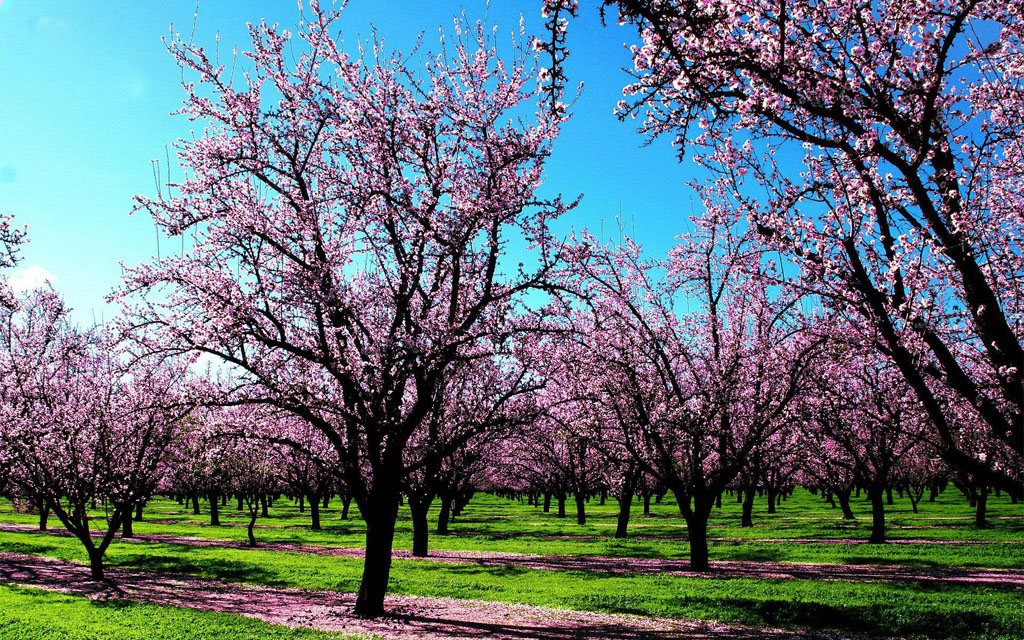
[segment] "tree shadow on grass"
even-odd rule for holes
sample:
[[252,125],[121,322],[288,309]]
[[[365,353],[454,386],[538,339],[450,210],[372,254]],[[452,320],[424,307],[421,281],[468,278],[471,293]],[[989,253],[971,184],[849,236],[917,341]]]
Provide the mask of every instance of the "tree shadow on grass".
[[[175,573],[234,582],[242,582],[273,586],[285,586],[291,583],[276,572],[260,567],[254,563],[227,559],[203,557],[201,558],[189,557],[185,554],[179,555],[163,555],[156,553],[134,554],[119,554],[116,565],[120,567],[165,573]],[[183,550],[189,550],[189,547],[182,545]]]
[[[752,548],[748,546],[742,546],[742,543],[737,543],[737,548],[731,548],[721,555],[727,556],[728,560],[735,561],[750,561],[757,562],[780,561],[785,559],[785,554],[778,550],[764,547],[758,548]],[[716,554],[711,551],[712,557]]]
[[919,610],[913,607],[906,608],[882,604],[860,605],[834,605],[822,603],[781,600],[754,601],[743,599],[725,599],[714,601],[720,607],[738,607],[747,612],[756,615],[764,624],[807,627],[818,629],[833,629],[844,632],[875,634],[921,635],[933,638],[959,638],[974,636],[986,629],[992,629],[998,624],[995,616],[974,611],[954,610]]
[[55,545],[43,543],[31,543],[21,542],[5,541],[0,543],[0,551],[32,555],[43,555],[54,552],[58,547]]
[[906,567],[913,567],[932,568],[939,569],[948,567],[948,564],[942,562],[920,558],[910,558],[902,557],[898,559],[882,556],[852,555],[849,555],[836,559],[839,564],[858,566],[891,566],[896,564]]

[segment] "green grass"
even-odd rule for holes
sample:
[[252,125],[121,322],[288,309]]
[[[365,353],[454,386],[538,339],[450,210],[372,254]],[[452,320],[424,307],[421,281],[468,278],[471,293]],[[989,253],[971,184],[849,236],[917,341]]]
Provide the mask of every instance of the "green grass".
[[[851,564],[893,564],[924,567],[981,567],[1010,569],[1024,567],[1024,544],[946,545],[911,544],[867,545],[762,542],[758,538],[868,539],[871,518],[865,499],[853,501],[858,520],[850,524],[818,497],[800,489],[772,515],[755,511],[754,528],[739,527],[739,505],[724,499],[723,508],[712,513],[710,537],[740,539],[745,542],[712,542],[712,559]],[[588,524],[580,526],[571,516],[561,519],[538,508],[484,494],[474,499],[462,517],[452,524],[453,536],[430,538],[431,549],[508,552],[547,555],[576,555],[684,559],[688,557],[685,528],[670,495],[660,504],[652,504],[652,514],[646,517],[636,504],[628,540],[612,539],[617,507],[612,498],[602,507],[595,499],[588,507]],[[972,514],[957,491],[945,491],[935,503],[921,502],[919,514],[913,514],[906,499],[889,508],[890,539],[907,539],[996,542],[1024,542],[1024,505],[1012,505],[1006,497],[990,499],[990,528],[975,529]],[[310,531],[308,514],[300,514],[294,504],[282,499],[275,504],[269,518],[261,518],[258,523],[276,528],[256,530],[258,541],[356,547],[364,545],[365,530],[353,505],[351,520],[341,520],[338,502],[322,513],[323,532]],[[159,499],[147,506],[145,518],[177,522],[135,523],[136,532],[244,541],[247,535],[241,526],[209,527],[187,522],[209,522],[206,503],[198,517],[171,500]],[[401,509],[395,548],[412,548],[411,522],[407,508]],[[7,503],[0,503],[0,521],[36,524],[36,516],[12,514]],[[244,525],[248,520],[230,504],[221,510],[221,521],[227,524]],[[544,536],[594,536],[598,539],[549,539]],[[927,529],[900,529],[919,526],[936,527]],[[763,511],[762,500],[756,504]]]
[[[671,617],[708,619],[747,624],[790,625],[838,629],[851,632],[891,633],[937,637],[1015,638],[1024,636],[1020,591],[965,585],[935,587],[927,584],[867,582],[693,578],[666,575],[616,576],[574,571],[562,572],[397,559],[392,572],[391,592],[397,593],[513,602],[586,610]],[[110,548],[110,565],[203,576],[225,580],[286,587],[351,591],[356,589],[362,565],[358,559],[255,550],[195,548],[176,544],[123,544]],[[0,533],[0,550],[44,555],[81,561],[83,554],[76,540],[26,533]]]
[[[390,589],[395,593],[514,602],[595,611],[716,620],[744,624],[838,629],[845,632],[920,637],[1024,638],[1024,609],[1021,591],[975,584],[852,582],[835,580],[690,578],[670,575],[617,576],[576,571],[550,571],[396,559]],[[866,538],[869,519],[864,499],[853,502],[859,520],[850,525],[818,497],[800,490],[772,515],[755,511],[755,529],[739,527],[739,505],[726,499],[712,517],[712,538],[739,538],[743,541],[711,543],[712,559],[954,567],[1024,568],[1024,544],[1004,544],[1024,540],[1024,508],[1003,498],[990,498],[991,528],[975,529],[971,511],[956,491],[946,491],[935,503],[921,502],[919,514],[912,514],[906,499],[889,508],[892,538],[1003,542],[983,545],[863,544],[769,542],[757,538]],[[521,503],[480,495],[453,525],[453,536],[430,538],[433,549],[500,551],[550,555],[598,555],[685,559],[688,550],[677,508],[668,497],[646,517],[635,504],[630,540],[609,539],[617,508],[613,500],[602,506],[595,500],[589,505],[587,526]],[[109,551],[109,564],[275,586],[352,591],[358,586],[361,560],[269,551],[190,547],[186,545],[116,542]],[[259,541],[362,546],[364,531],[361,520],[340,521],[337,503],[323,513],[324,532],[309,531],[308,514],[299,514],[294,504],[282,499],[260,523],[275,527],[256,531]],[[242,527],[211,527],[187,523],[208,518],[187,513],[173,501],[160,499],[147,506],[146,518],[174,521],[137,523],[136,532],[244,540]],[[0,550],[44,555],[82,562],[85,554],[77,540],[29,533],[0,533]],[[408,511],[401,509],[397,548],[412,546]],[[35,517],[11,513],[7,503],[0,504],[0,521],[35,523]],[[222,511],[222,521],[239,525],[245,521],[230,505]],[[585,540],[544,536],[603,536]]]
[[214,637],[223,640],[341,640],[363,637],[298,628],[292,629],[233,614],[198,611],[184,608],[149,605],[118,600],[98,601],[35,589],[0,584],[0,638],[16,638],[20,640],[207,640]]

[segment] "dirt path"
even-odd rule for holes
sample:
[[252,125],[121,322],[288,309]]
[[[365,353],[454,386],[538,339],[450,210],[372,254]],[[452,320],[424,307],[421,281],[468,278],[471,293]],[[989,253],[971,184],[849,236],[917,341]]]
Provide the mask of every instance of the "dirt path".
[[107,583],[91,582],[87,567],[48,558],[0,552],[0,582],[42,588],[94,599],[121,600],[238,614],[280,625],[359,634],[372,634],[394,639],[451,640],[462,638],[486,638],[500,640],[580,640],[588,638],[632,640],[706,639],[752,640],[756,638],[832,640],[849,636],[810,631],[802,632],[734,626],[711,622],[701,622],[572,611],[513,604],[408,596],[387,596],[386,605],[390,617],[367,621],[353,616],[354,594],[319,591],[257,587],[189,577],[179,577],[135,570],[107,569]]
[[[1009,588],[1024,588],[1024,571],[956,568],[923,568],[888,565],[850,565],[749,561],[712,561],[708,572],[691,571],[687,560],[585,556],[548,556],[503,552],[459,551],[436,550],[426,558],[414,558],[409,550],[394,550],[393,558],[448,563],[471,564],[479,566],[564,571],[582,571],[618,575],[640,575],[665,574],[698,578],[721,578],[794,579],[863,581],[871,580],[957,584],[970,583]],[[132,541],[174,544],[205,548],[254,549],[241,540],[186,537],[161,534],[136,534]],[[363,558],[363,548],[290,543],[258,543],[256,550],[289,552],[325,556]],[[42,534],[27,525],[0,524],[0,530]],[[45,534],[67,536],[67,531],[53,529]]]

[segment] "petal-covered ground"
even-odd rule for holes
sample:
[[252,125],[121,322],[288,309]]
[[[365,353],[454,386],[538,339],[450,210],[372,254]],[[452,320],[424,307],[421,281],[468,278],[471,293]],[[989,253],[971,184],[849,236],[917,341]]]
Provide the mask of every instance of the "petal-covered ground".
[[656,640],[685,639],[752,640],[756,638],[826,640],[853,637],[812,631],[794,631],[645,617],[584,612],[504,603],[394,595],[387,597],[386,606],[391,615],[372,621],[353,616],[354,594],[250,586],[192,577],[180,577],[135,570],[107,569],[108,582],[98,583],[90,580],[87,567],[50,558],[0,552],[0,582],[43,588],[96,599],[121,600],[240,614],[275,624],[403,639],[448,640],[459,638],[486,638],[500,640],[580,640],[585,639]]
[[[485,566],[562,571],[583,571],[612,574],[667,574],[698,578],[823,579],[854,581],[862,580],[909,581],[936,583],[972,583],[1003,587],[1024,587],[1024,571],[956,568],[925,568],[894,565],[847,565],[754,561],[711,561],[711,571],[697,572],[690,570],[689,562],[684,560],[587,556],[546,556],[504,552],[454,551],[435,551],[425,558],[414,558],[408,550],[394,550],[394,558],[451,563],[468,563]],[[255,548],[268,551],[278,551],[341,557],[363,557],[363,549],[359,548],[295,543],[261,543]],[[200,547],[251,549],[243,540],[215,539],[158,534],[136,534],[134,541],[177,544]],[[25,525],[0,523],[0,531],[33,532],[35,528]],[[48,534],[65,536],[70,535],[62,529],[51,529]]]

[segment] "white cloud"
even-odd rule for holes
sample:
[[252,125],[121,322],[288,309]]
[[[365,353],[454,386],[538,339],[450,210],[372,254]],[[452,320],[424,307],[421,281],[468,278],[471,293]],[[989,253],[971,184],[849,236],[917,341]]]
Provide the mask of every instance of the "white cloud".
[[32,265],[32,266],[15,270],[10,276],[8,280],[8,284],[13,291],[20,292],[33,290],[41,287],[48,282],[52,284],[56,282],[57,278],[45,268],[38,265]]

